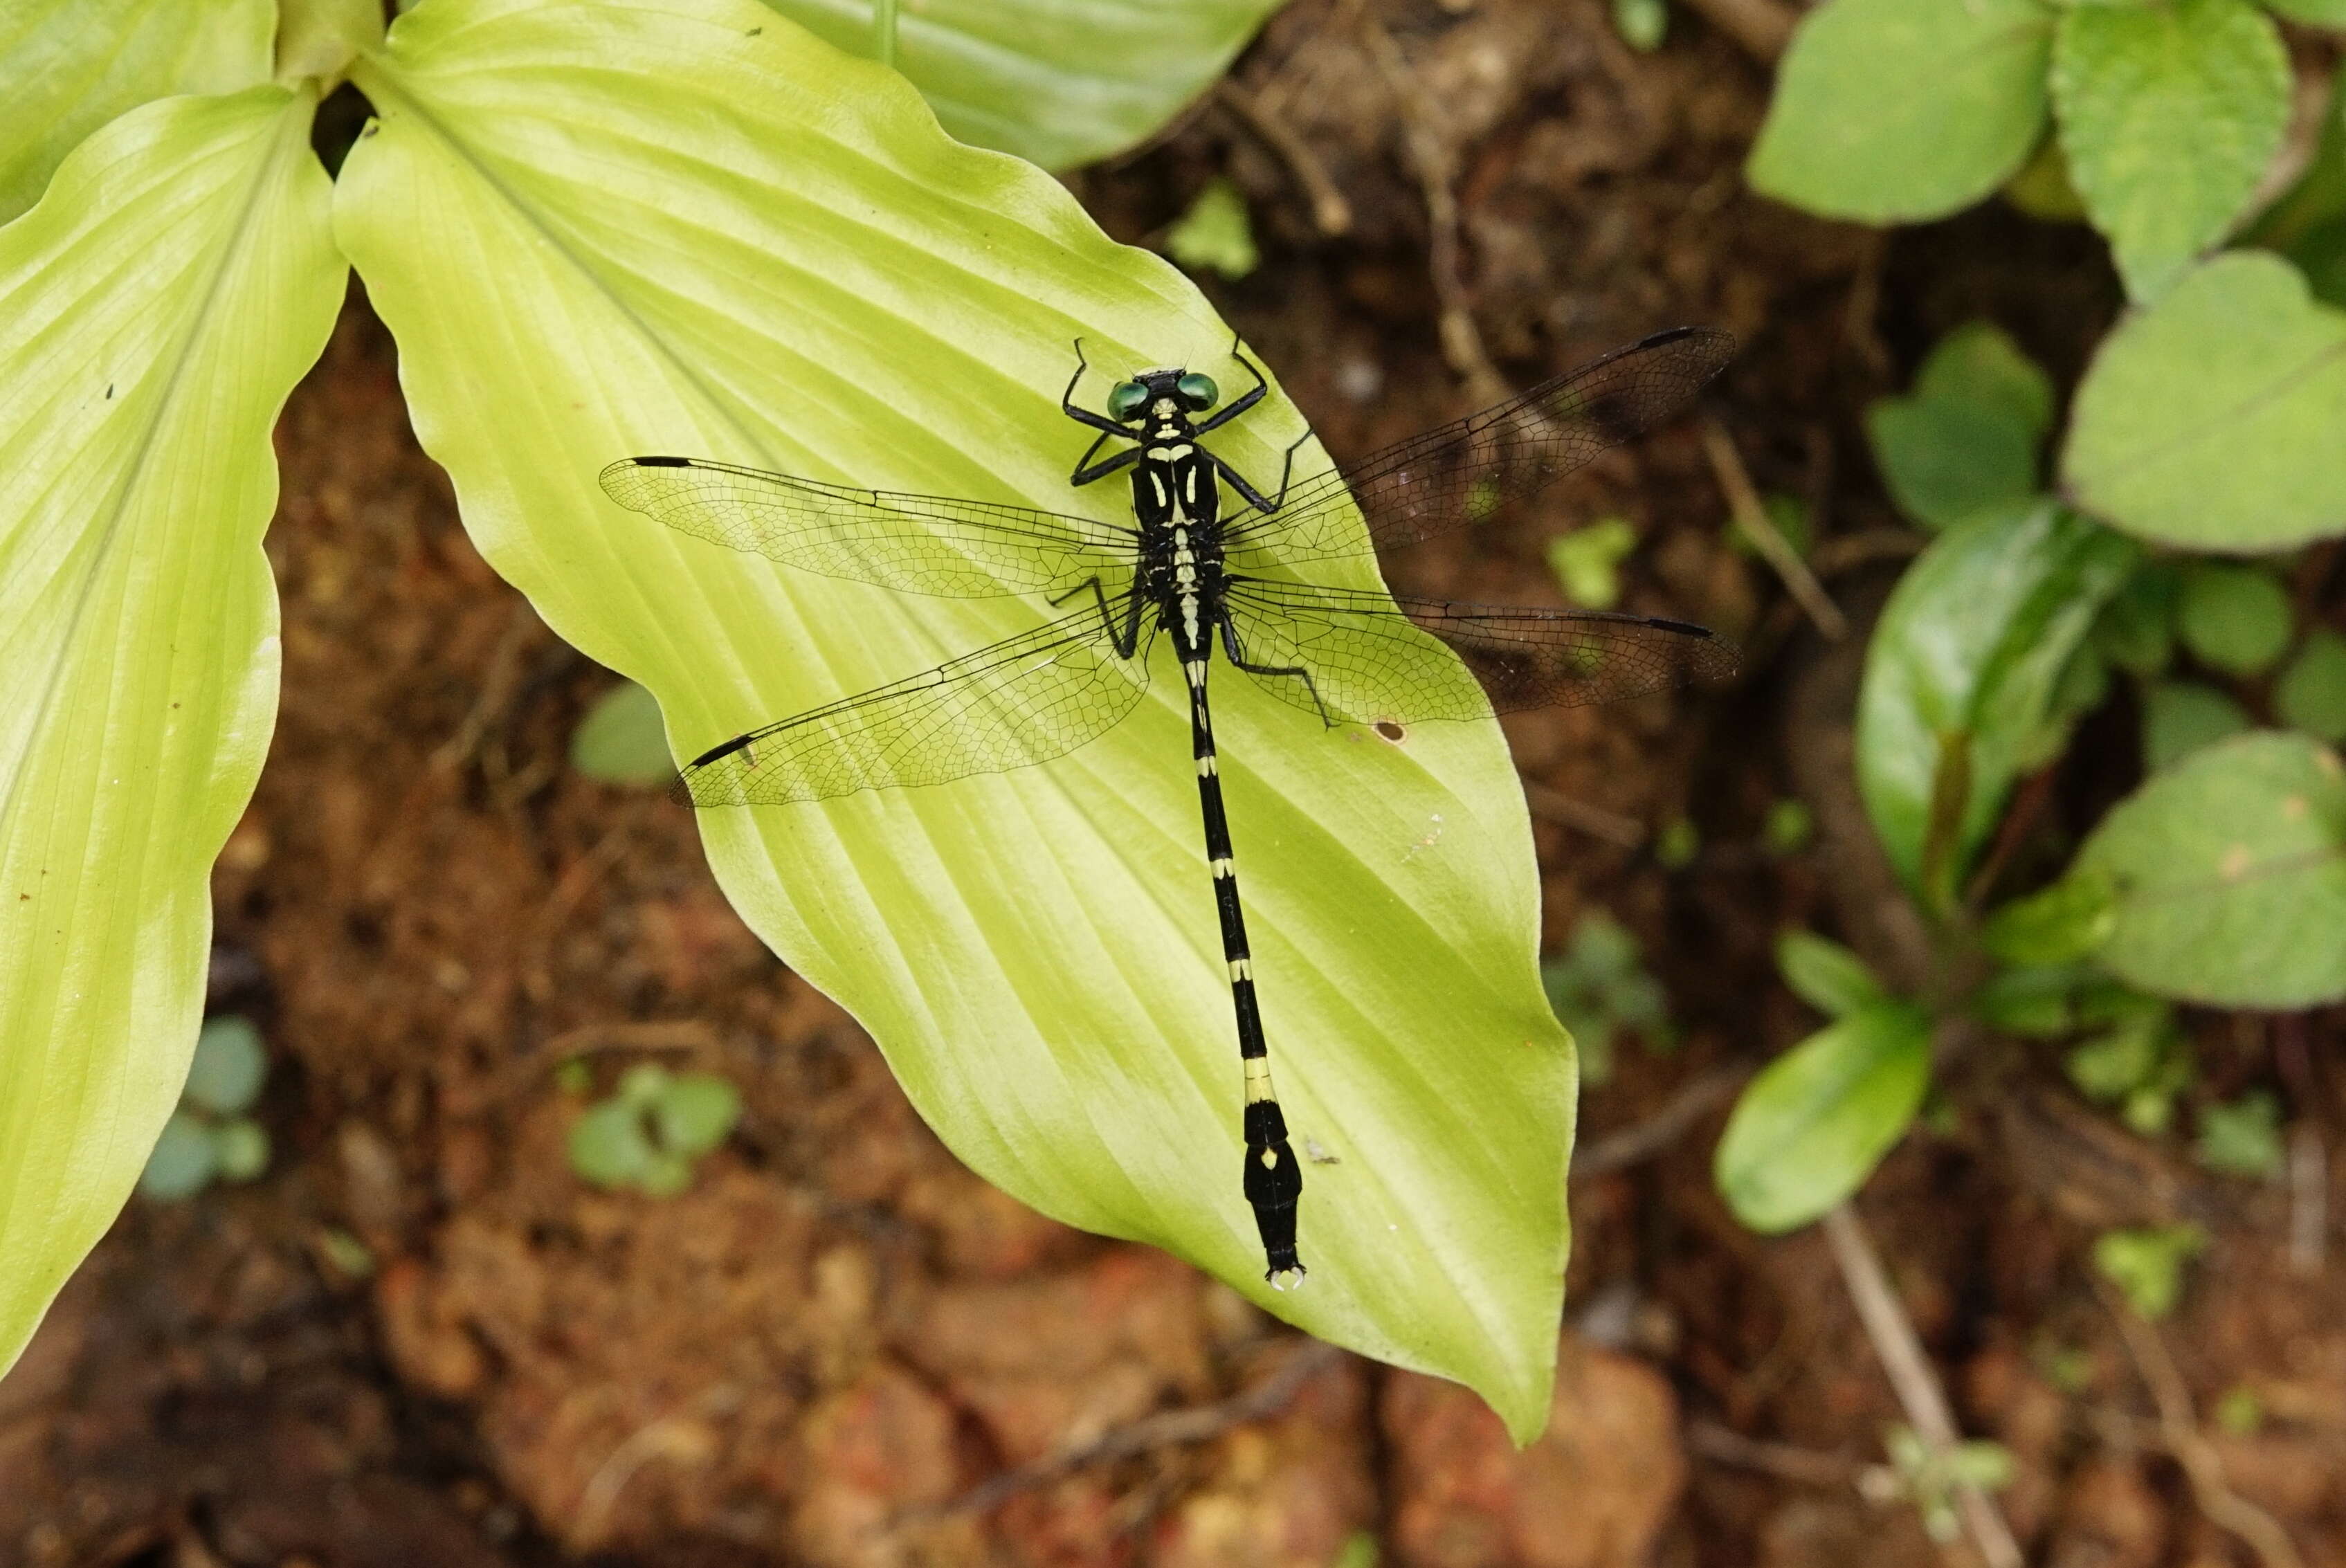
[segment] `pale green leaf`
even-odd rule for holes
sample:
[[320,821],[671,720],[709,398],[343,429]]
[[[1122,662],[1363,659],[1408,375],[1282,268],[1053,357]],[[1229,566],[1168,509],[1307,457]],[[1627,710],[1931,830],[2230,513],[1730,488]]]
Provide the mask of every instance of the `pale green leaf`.
[[[946,131],[964,142],[1015,154],[1048,168],[1066,168],[1118,153],[1155,134],[1214,82],[1282,0],[915,0],[899,11],[897,68],[922,91]],[[872,0],[767,0],[771,7],[850,55],[869,56],[872,36]]]
[[2004,798],[2025,759],[2041,748],[2041,728],[2058,695],[2061,677],[2101,606],[2127,579],[2141,554],[2131,543],[2050,502],[2041,501],[1987,513],[1941,535],[1899,582],[1869,647],[1857,723],[1857,771],[1868,811],[1897,870],[1912,886],[1922,887],[1934,793],[1959,779],[1962,799],[1947,802],[1940,878],[1957,877],[1999,818]]
[[277,11],[272,0],[13,0],[0,7],[0,224],[33,205],[62,159],[93,132],[129,108],[171,95],[229,93],[270,80]]
[[2208,1236],[2198,1225],[2187,1224],[2107,1231],[2096,1238],[2092,1253],[2096,1268],[2118,1289],[2135,1312],[2153,1321],[2168,1316],[2180,1298],[2182,1266],[2207,1247]]
[[2109,239],[2130,297],[2145,300],[2160,293],[2239,218],[2287,129],[2292,87],[2288,56],[2275,25],[2250,0],[2174,0],[2157,5],[2075,4],[2064,13],[2055,36],[2050,86],[2071,179],[2096,228]]
[[2023,166],[2038,142],[2046,117],[2045,76],[2055,13],[2040,0],[1829,0],[1803,18],[1780,66],[1774,97],[1746,169],[1750,183],[1764,195],[1823,215],[1878,223],[1923,220],[1945,216],[1987,196]]
[[[653,689],[684,752],[1034,626],[1054,612],[1035,600],[923,598],[798,572],[679,535],[604,500],[596,473],[625,453],[687,452],[835,480],[1129,517],[1128,494],[1066,483],[1089,436],[1057,411],[1079,334],[1096,369],[1078,392],[1097,401],[1117,372],[1184,360],[1238,387],[1229,331],[1163,259],[1109,243],[1060,186],[1025,163],[953,146],[902,80],[723,0],[572,5],[434,0],[396,23],[387,56],[357,74],[383,119],[354,149],[338,187],[337,231],[395,333],[419,438],[452,473],[473,538],[564,637]],[[1272,1293],[1239,1184],[1239,1080],[1178,668],[1160,665],[1147,701],[1101,740],[1039,768],[798,808],[704,811],[703,839],[728,895],[778,953],[869,1027],[923,1115],[978,1173],[1062,1221],[1165,1247],[1322,1337],[1473,1385],[1525,1437],[1545,1418],[1564,1257],[1573,1060],[1535,972],[1538,889],[1519,787],[1494,725],[1419,725],[1398,741],[1321,726],[1225,673],[1213,686],[1224,776],[1278,1085],[1295,1133],[1341,1158],[1309,1170],[1300,1215],[1306,1287]],[[1241,471],[1268,477],[1301,423],[1278,395],[1215,439]],[[1373,585],[1366,561],[1316,575]]]
[[257,1028],[247,1019],[234,1014],[208,1019],[200,1028],[182,1094],[184,1100],[216,1115],[234,1115],[248,1110],[258,1097],[268,1075],[266,1049]]
[[2346,312],[2315,303],[2288,262],[2259,251],[2220,255],[2188,276],[2153,306],[2125,321],[2104,341],[2076,395],[2061,472],[2076,504],[2130,534],[2177,546],[2237,553],[2278,550],[2346,531]]
[[2214,562],[2193,562],[2183,572],[2178,626],[2183,643],[2201,664],[2233,676],[2254,676],[2269,668],[2287,648],[2292,635],[2292,608],[2287,593],[2270,574],[2248,565]]
[[1911,1124],[1930,1079],[1930,1022],[1927,1013],[1907,1003],[1884,1001],[1864,1006],[1788,1051],[1767,1066],[1743,1092],[1722,1134],[1713,1164],[1716,1185],[1744,1225],[1770,1234],[1810,1223],[1854,1193]]
[[14,1359],[60,1283],[114,1217],[178,1095],[197,1034],[210,928],[209,865],[248,799],[273,726],[278,666],[275,589],[259,544],[276,496],[270,428],[286,394],[319,352],[342,299],[344,272],[328,232],[328,184],[308,147],[311,97],[265,87],[224,98],[170,98],[130,112],[87,141],[59,168],[42,202],[0,238],[0,1368]]
[[2156,776],[2108,813],[2081,850],[2077,865],[2113,875],[2120,889],[2117,926],[2097,957],[2111,972],[2147,993],[2208,1005],[2283,1009],[2325,1004],[2346,996],[2346,773],[2335,754],[2305,735],[2260,731],[2207,747]]

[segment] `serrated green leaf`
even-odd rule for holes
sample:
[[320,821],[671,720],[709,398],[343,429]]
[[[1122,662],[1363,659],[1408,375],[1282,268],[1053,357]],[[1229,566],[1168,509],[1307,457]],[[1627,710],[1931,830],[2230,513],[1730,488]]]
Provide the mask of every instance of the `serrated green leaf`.
[[2196,681],[2165,681],[2147,686],[2142,692],[2143,728],[2142,734],[2143,768],[2146,773],[2156,772],[2208,746],[2254,728],[2254,719],[2234,697],[2213,687]]
[[627,680],[606,691],[589,708],[571,738],[571,766],[583,775],[604,782],[640,786],[662,783],[674,776],[676,769],[669,754],[661,714],[656,698],[642,686]]
[[1845,946],[1796,927],[1779,934],[1775,956],[1780,972],[1793,993],[1829,1017],[1839,1018],[1886,999],[1886,993],[1878,978],[1857,954]]
[[2313,303],[2300,275],[2270,253],[2239,252],[2222,255],[2195,270],[2153,306],[2128,318],[2104,341],[2076,395],[2061,469],[2075,503],[2127,533],[2171,545],[2232,553],[2278,550],[2346,531],[2346,447],[2335,436],[2346,424],[2346,312]]
[[[1107,158],[1153,136],[1217,78],[1282,0],[922,0],[899,11],[896,67],[921,90],[947,133],[972,145],[1012,153],[1049,168],[1066,168]],[[767,0],[772,9],[852,56],[870,54],[872,0]]]
[[1745,172],[1754,188],[1770,197],[1823,215],[1878,223],[1923,220],[1946,216],[1990,194],[2025,163],[2040,137],[2046,117],[2045,78],[2055,12],[2038,0],[1829,0],[1803,18],[1780,66],[1775,92]]
[[2283,722],[2334,746],[2346,738],[2346,638],[2326,627],[2315,629],[2278,681],[2274,692],[2274,711]]
[[2346,996],[2346,774],[2336,755],[2308,737],[2288,732],[2257,732],[2208,747],[2157,775],[2108,813],[2080,852],[2077,865],[2115,875],[2120,887],[2119,924],[2097,957],[2115,973],[2147,993],[2212,1005],[2280,1009],[2320,1005]]
[[2116,886],[2106,875],[2086,872],[2069,876],[2035,893],[2000,906],[1982,923],[1980,943],[1992,957],[2011,965],[2039,967],[2066,965],[2089,956],[2108,936],[2116,923]]
[[2096,228],[2108,239],[2131,298],[2147,300],[2161,293],[2239,218],[2288,127],[2292,84],[2287,52],[2271,20],[2249,0],[2174,0],[2158,5],[2075,5],[2066,10],[2055,32],[2050,83],[2070,176]]
[[271,0],[213,0],[199,5],[183,0],[15,0],[0,10],[0,224],[12,219],[36,201],[59,162],[93,132],[128,109],[173,94],[228,94],[270,80],[278,10]]
[[2224,563],[2194,562],[2184,569],[2178,625],[2184,644],[2201,663],[2233,676],[2256,676],[2270,667],[2287,647],[2292,633],[2292,612],[2288,595],[2270,575],[2252,567]]
[[285,396],[321,348],[342,298],[344,272],[327,231],[328,185],[309,149],[310,96],[265,87],[224,98],[172,97],[129,112],[86,141],[59,168],[40,204],[0,232],[0,1366],[11,1363],[62,1281],[114,1217],[179,1094],[197,1035],[210,928],[209,869],[248,800],[273,725],[278,672],[275,591],[259,544],[277,494],[270,431]]
[[1869,648],[1857,723],[1857,770],[1869,813],[1899,874],[1920,890],[1934,787],[1945,772],[1942,756],[1959,747],[1966,760],[1967,792],[1943,873],[1957,878],[1994,825],[2024,756],[2041,746],[2042,727],[2066,667],[2101,607],[2134,571],[2141,553],[2130,542],[2048,501],[1978,516],[1938,537],[1902,579],[1884,611]]
[[[452,474],[472,537],[561,636],[652,688],[687,750],[1035,626],[1053,613],[1036,601],[921,598],[801,573],[693,540],[604,502],[594,476],[618,454],[680,451],[858,483],[1130,517],[1114,486],[1070,490],[1066,472],[1089,438],[1057,410],[1079,335],[1096,368],[1085,397],[1127,369],[1183,359],[1236,385],[1229,331],[1168,262],[1109,242],[1060,186],[1026,164],[953,146],[901,78],[849,57],[729,0],[578,5],[434,0],[397,22],[386,54],[356,73],[382,120],[352,151],[337,188],[337,231],[395,334],[419,438]],[[1342,1157],[1311,1171],[1300,1210],[1307,1288],[1273,1293],[1239,1183],[1240,1091],[1178,673],[1159,669],[1148,701],[1107,737],[1052,764],[932,788],[864,793],[806,808],[704,811],[699,820],[717,875],[754,930],[872,1031],[922,1114],[976,1171],[1055,1218],[1171,1249],[1321,1337],[1474,1386],[1525,1439],[1545,1420],[1565,1246],[1573,1059],[1537,983],[1538,885],[1517,780],[1495,725],[1417,725],[1401,743],[1356,744],[1238,681],[1215,681],[1215,724],[1278,1085],[1291,1127]],[[1215,440],[1241,472],[1271,474],[1300,421],[1278,394]],[[1362,588],[1378,581],[1365,561],[1317,575]],[[1328,461],[1307,443],[1299,473]]]
[[1911,1124],[1930,1079],[1930,1020],[1920,1008],[1887,1001],[1860,1010],[1784,1053],[1753,1079],[1732,1111],[1715,1156],[1715,1183],[1742,1223],[1756,1230],[1775,1234],[1808,1224],[1855,1192]]

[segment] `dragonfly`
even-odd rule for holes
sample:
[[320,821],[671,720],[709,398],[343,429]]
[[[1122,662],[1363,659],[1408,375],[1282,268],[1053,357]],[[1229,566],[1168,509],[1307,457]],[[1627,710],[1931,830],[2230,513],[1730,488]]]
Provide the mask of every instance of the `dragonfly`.
[[1479,719],[1529,707],[1603,702],[1733,673],[1735,650],[1698,624],[1592,610],[1458,603],[1313,583],[1294,568],[1410,545],[1515,504],[1680,412],[1732,357],[1733,339],[1711,328],[1683,327],[1654,334],[1486,409],[1339,467],[1296,478],[1298,439],[1287,448],[1277,489],[1260,488],[1206,441],[1263,404],[1269,381],[1233,341],[1230,353],[1254,384],[1225,405],[1213,378],[1185,367],[1141,369],[1111,385],[1101,412],[1075,401],[1089,367],[1080,339],[1060,412],[1094,436],[1068,475],[1072,487],[1128,474],[1130,522],[987,501],[864,489],[694,457],[645,454],[611,463],[598,477],[611,499],[688,535],[817,574],[934,596],[1040,596],[1056,618],[903,679],[762,725],[700,753],[674,779],[674,798],[695,808],[781,806],[876,789],[925,786],[1052,761],[1106,734],[1143,701],[1156,642],[1168,641],[1185,680],[1204,842],[1241,1059],[1242,1191],[1257,1222],[1270,1285],[1283,1291],[1305,1279],[1296,1233],[1302,1176],[1275,1090],[1208,699],[1214,657],[1323,726],[1369,725],[1393,738],[1413,722]]

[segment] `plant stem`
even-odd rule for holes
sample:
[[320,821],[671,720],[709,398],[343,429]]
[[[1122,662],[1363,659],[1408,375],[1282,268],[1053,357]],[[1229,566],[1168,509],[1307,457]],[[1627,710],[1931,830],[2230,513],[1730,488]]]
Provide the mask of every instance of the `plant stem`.
[[[1959,1441],[1952,1413],[1936,1375],[1852,1207],[1846,1202],[1829,1211],[1822,1221],[1826,1235],[1864,1328],[1912,1428],[1935,1458],[1943,1458]],[[1953,1487],[1963,1523],[1989,1568],[2023,1568],[2025,1560],[1997,1505],[1985,1492],[1967,1481],[1957,1480]]]
[[874,56],[879,64],[892,69],[896,66],[898,0],[874,0],[873,25]]

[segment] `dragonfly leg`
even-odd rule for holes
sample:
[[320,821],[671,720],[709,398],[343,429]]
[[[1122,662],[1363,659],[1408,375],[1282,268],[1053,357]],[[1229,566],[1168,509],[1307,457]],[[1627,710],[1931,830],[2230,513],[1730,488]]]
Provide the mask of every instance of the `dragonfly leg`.
[[1206,453],[1218,471],[1248,503],[1265,515],[1273,515],[1283,506],[1291,481],[1293,459],[1296,452],[1311,437],[1308,428],[1284,451],[1281,479],[1276,495],[1266,498],[1239,472],[1217,453]]
[[1120,658],[1130,659],[1137,648],[1140,618],[1147,606],[1144,598],[1137,593],[1127,594],[1128,604],[1122,626],[1117,626],[1116,614],[1110,607],[1101,581],[1096,575],[1063,593],[1050,597],[1047,602],[1056,608],[1088,590],[1093,595],[1107,635]]
[[1062,396],[1062,412],[1078,423],[1104,433],[1137,440],[1129,430],[1103,415],[1073,404],[1073,394],[1088,367],[1079,338],[1074,341],[1078,365]]
[[1226,653],[1233,667],[1257,677],[1274,676],[1299,678],[1310,693],[1314,706],[1327,727],[1332,728],[1340,722],[1328,709],[1319,692],[1312,673],[1304,667],[1280,667],[1249,662],[1238,641],[1234,625],[1226,614],[1221,623],[1220,633]]
[[[1095,463],[1091,462],[1092,455],[1109,436],[1104,433],[1094,440],[1070,474],[1069,483],[1076,487],[1087,484],[1116,472],[1136,462],[1141,453],[1138,446],[1127,448]],[[1128,432],[1118,430],[1109,433],[1137,440]]]
[[1269,392],[1267,380],[1260,369],[1238,351],[1238,343],[1234,337],[1231,351],[1233,358],[1252,375],[1256,382],[1255,387],[1196,427],[1194,433],[1202,436],[1233,421],[1260,403]]

